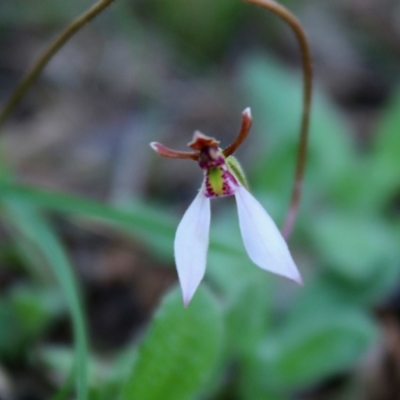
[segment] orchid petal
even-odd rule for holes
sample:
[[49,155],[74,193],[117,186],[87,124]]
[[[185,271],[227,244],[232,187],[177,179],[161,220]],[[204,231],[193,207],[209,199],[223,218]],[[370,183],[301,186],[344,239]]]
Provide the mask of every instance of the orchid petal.
[[184,306],[187,306],[204,276],[206,267],[206,261],[209,238],[210,216],[210,200],[206,197],[201,189],[198,194],[185,213],[177,229],[174,246],[175,259],[180,283],[182,290]]
[[261,205],[242,185],[235,192],[238,211],[240,229],[245,247],[250,258],[255,264],[261,268],[293,280],[300,284],[302,283],[300,275],[290,253],[286,243],[280,232],[274,222]]

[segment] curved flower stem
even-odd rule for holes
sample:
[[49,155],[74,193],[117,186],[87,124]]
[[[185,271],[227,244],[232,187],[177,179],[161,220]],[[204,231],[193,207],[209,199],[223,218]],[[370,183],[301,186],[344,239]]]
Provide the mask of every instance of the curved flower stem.
[[279,16],[283,21],[289,25],[295,34],[300,47],[302,59],[304,88],[303,89],[303,111],[300,132],[295,176],[290,205],[287,213],[285,222],[282,230],[283,236],[287,239],[291,234],[296,218],[300,200],[307,155],[308,139],[311,106],[312,90],[312,75],[313,77],[310,49],[306,34],[299,21],[294,15],[281,5],[272,0],[244,0],[244,1],[264,8]]
[[78,17],[53,40],[40,56],[32,67],[23,78],[6,103],[0,112],[0,125],[2,125],[7,118],[13,111],[33,83],[51,59],[66,42],[87,23],[93,19],[115,0],[99,0],[95,5]]

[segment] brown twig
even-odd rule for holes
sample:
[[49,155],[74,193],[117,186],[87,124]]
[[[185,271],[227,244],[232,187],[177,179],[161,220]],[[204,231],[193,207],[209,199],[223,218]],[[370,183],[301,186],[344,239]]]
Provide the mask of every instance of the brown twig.
[[63,31],[59,35],[43,52],[32,67],[27,73],[16,88],[0,112],[0,126],[3,124],[19,103],[30,87],[43,70],[48,63],[52,58],[74,34],[78,32],[83,26],[94,18],[113,2],[116,0],[99,0],[96,4],[77,18]]
[[283,236],[287,239],[291,234],[296,218],[300,201],[307,155],[308,139],[311,106],[312,90],[312,63],[310,49],[305,31],[296,17],[284,7],[272,0],[243,0],[246,2],[259,6],[268,10],[279,16],[283,21],[289,25],[295,34],[300,46],[302,59],[304,87],[303,90],[303,111],[300,132],[296,168],[291,200],[284,225],[282,230]]

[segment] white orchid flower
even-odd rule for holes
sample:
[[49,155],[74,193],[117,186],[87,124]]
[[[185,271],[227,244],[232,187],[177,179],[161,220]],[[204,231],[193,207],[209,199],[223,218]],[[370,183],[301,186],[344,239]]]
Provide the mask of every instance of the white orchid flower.
[[234,143],[224,150],[218,147],[219,141],[196,131],[192,140],[188,145],[194,152],[183,152],[170,149],[159,143],[153,142],[149,145],[161,156],[172,158],[180,158],[196,160],[204,173],[204,181],[196,197],[185,213],[177,229],[174,244],[175,260],[183,296],[184,306],[188,305],[205,274],[209,238],[210,218],[210,198],[234,195],[237,203],[240,229],[245,248],[250,258],[258,267],[293,280],[298,283],[302,283],[301,277],[289,251],[288,246],[274,222],[261,205],[248,190],[244,174],[238,162],[232,155],[244,140],[249,132],[252,122],[250,109],[246,108],[242,114],[242,126],[239,134]]

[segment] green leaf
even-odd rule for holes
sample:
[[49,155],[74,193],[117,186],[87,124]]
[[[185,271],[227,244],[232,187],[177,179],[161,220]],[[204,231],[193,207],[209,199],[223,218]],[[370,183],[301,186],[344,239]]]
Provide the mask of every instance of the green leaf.
[[[254,117],[253,132],[253,140],[258,144],[252,155],[257,162],[254,174],[249,174],[249,181],[250,187],[255,186],[278,191],[286,196],[289,192],[293,180],[302,108],[302,81],[301,76],[283,65],[272,57],[254,55],[246,60],[242,68],[242,80],[245,93],[252,108]],[[320,89],[314,88],[310,128],[309,147],[307,165],[307,181],[312,182],[312,187],[332,193],[343,176],[348,174],[354,162],[355,153],[349,129],[343,121],[339,113]]]
[[51,289],[45,287],[35,288],[28,286],[14,286],[4,293],[0,301],[0,356],[7,358],[14,358],[22,356],[27,349],[32,346],[48,327],[52,320],[62,312],[64,305],[59,293]]
[[65,302],[63,297],[59,290],[54,288],[43,287],[17,286],[10,292],[9,301],[15,317],[19,323],[22,331],[26,339],[39,337],[48,326],[53,319],[60,316],[65,310]]
[[[63,378],[66,381],[73,370],[76,370],[76,353],[72,347],[47,345],[38,349],[35,355],[40,363],[47,369],[58,376]],[[87,358],[87,370],[88,384],[91,390],[104,384],[107,377],[108,365],[94,356]]]
[[187,309],[183,307],[180,290],[176,288],[165,297],[157,312],[146,336],[140,346],[136,362],[123,392],[122,400],[159,400],[185,400],[191,398],[200,391],[203,384],[212,372],[220,353],[222,342],[222,318],[210,293],[200,287]]
[[400,191],[400,165],[399,160],[400,138],[400,91],[399,89],[388,105],[383,116],[376,135],[374,135],[374,140],[371,147],[371,155],[368,165],[368,170],[364,178],[364,187],[365,191],[362,193],[364,202],[374,209],[382,209],[393,196]]
[[307,315],[303,314],[292,323],[285,324],[274,337],[267,339],[259,349],[259,367],[262,372],[260,379],[265,379],[269,386],[280,387],[285,390],[303,387],[315,383],[328,376],[353,366],[368,349],[377,338],[377,327],[362,311],[350,308],[346,309],[338,307],[321,307],[315,305],[313,312]]
[[[128,233],[151,247],[152,253],[160,256],[165,260],[173,260],[173,240],[178,222],[166,212],[159,211],[155,207],[148,204],[136,203],[132,204],[129,210],[117,208],[109,205],[67,194],[6,182],[0,180],[0,196],[11,201],[17,201],[38,207],[63,213],[69,216],[90,220],[105,224]],[[241,239],[237,236],[241,249],[237,249],[236,242],[232,241],[230,234],[226,237],[214,235],[210,243],[210,253],[226,254],[232,258],[238,260],[237,255],[243,257],[244,251]],[[235,216],[236,231],[239,236],[237,216]]]
[[321,306],[329,306],[336,305],[345,308],[350,306],[364,308],[373,307],[387,300],[388,296],[396,285],[400,277],[400,272],[397,264],[391,265],[381,265],[381,268],[376,270],[376,274],[371,276],[369,280],[361,281],[350,281],[339,276],[328,270],[318,274],[316,278],[307,280],[306,290],[301,290],[295,304],[291,309],[290,314],[295,315],[302,314],[301,310],[304,309],[314,310],[316,302]]
[[16,199],[7,199],[3,195],[2,202],[2,207],[6,214],[7,220],[40,250],[57,279],[67,300],[72,319],[76,350],[76,372],[78,399],[83,400],[87,399],[87,339],[84,320],[77,283],[73,274],[73,269],[67,257],[61,244],[49,225],[28,203],[19,201]]
[[222,48],[230,43],[232,33],[238,21],[243,14],[244,8],[240,2],[233,2],[230,0],[205,0],[198,2],[188,2],[185,0],[176,0],[172,3],[161,0],[153,0],[149,2],[145,2],[146,7],[150,8],[149,13],[159,28],[163,29],[163,36],[175,39],[178,46],[182,47],[181,53],[187,56],[197,57],[197,61],[202,61],[205,57],[215,55],[221,54]]
[[72,390],[73,389],[74,377],[74,372],[75,371],[71,370],[69,375],[63,384],[59,389],[57,393],[52,396],[50,400],[65,400],[69,398]]
[[348,174],[342,177],[341,190],[337,193],[336,202],[352,208],[353,212],[358,213],[370,214],[380,212],[386,208],[400,190],[400,166],[398,154],[398,150],[400,147],[400,116],[399,112],[400,104],[400,90],[398,90],[388,104],[384,111],[380,122],[378,123],[377,132],[373,135],[370,148],[366,149],[363,155],[358,157],[358,161],[353,168],[348,170]]
[[267,332],[271,317],[272,311],[272,280],[267,278],[271,277],[264,271],[263,276],[256,280],[245,280],[241,290],[237,290],[236,295],[232,300],[228,306],[226,314],[226,323],[227,327],[226,340],[230,353],[243,359],[250,353],[251,353]]
[[327,267],[344,278],[356,282],[371,281],[371,277],[376,277],[377,272],[383,265],[397,263],[400,251],[390,226],[379,220],[375,219],[366,220],[351,214],[326,214],[314,215],[314,219],[309,221],[309,227],[314,245]]
[[[132,365],[135,359],[137,351],[136,345],[129,344],[129,345],[119,350],[117,354],[112,356],[112,360],[108,354],[105,358],[102,358],[91,355],[88,360],[88,371],[89,399],[103,400],[116,399],[121,390],[121,386],[129,375],[132,369]],[[64,380],[65,384],[55,396],[53,400],[60,398],[66,398],[70,393],[73,386],[70,378],[74,376],[75,364],[75,354],[72,348],[60,346],[50,346],[46,345],[35,351],[35,359],[53,374]]]
[[[154,205],[136,202],[130,205],[129,209],[122,209],[92,200],[68,194],[6,182],[0,180],[0,197],[25,203],[38,207],[63,213],[71,217],[77,217],[102,223],[123,231],[138,238],[145,243],[151,245],[152,251],[157,252],[160,256],[172,259],[173,240],[178,222],[177,218],[173,218],[169,213],[158,210]],[[212,249],[237,253],[235,247],[227,240],[219,240],[215,236],[209,245]]]
[[15,199],[25,204],[30,204],[39,207],[64,213],[69,215],[93,220],[107,224],[124,231],[139,238],[146,243],[150,243],[154,251],[161,255],[172,259],[172,244],[177,222],[166,213],[157,211],[155,207],[139,203],[132,204],[129,210],[117,208],[109,205],[72,195],[35,188],[2,181],[0,181],[0,196],[11,200]]
[[110,361],[106,370],[103,365],[102,368],[105,373],[101,380],[101,384],[98,383],[99,400],[108,400],[113,398],[117,399],[121,391],[122,386],[130,375],[137,356],[137,343],[131,343],[119,350],[117,355]]
[[7,358],[11,358],[15,357],[20,354],[21,350],[21,345],[24,340],[24,332],[21,331],[21,327],[18,323],[18,321],[13,310],[8,301],[4,299],[0,298],[0,355],[2,359]]

